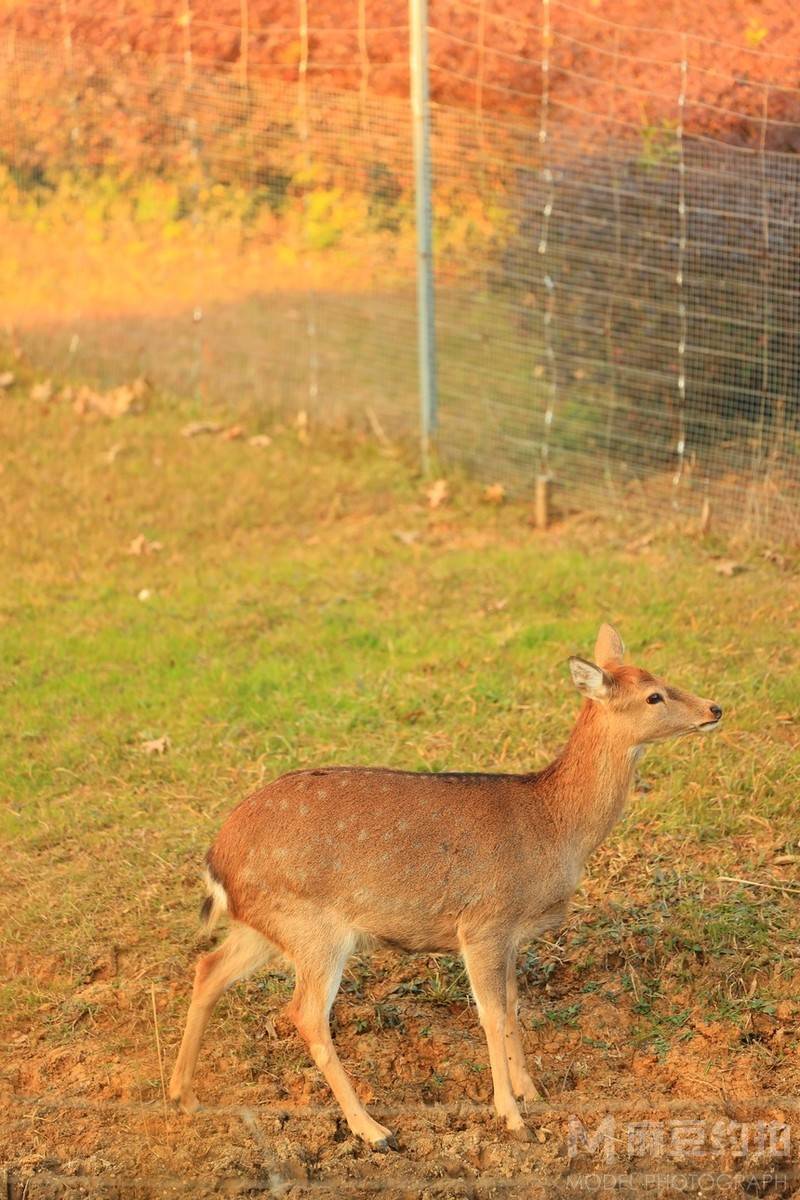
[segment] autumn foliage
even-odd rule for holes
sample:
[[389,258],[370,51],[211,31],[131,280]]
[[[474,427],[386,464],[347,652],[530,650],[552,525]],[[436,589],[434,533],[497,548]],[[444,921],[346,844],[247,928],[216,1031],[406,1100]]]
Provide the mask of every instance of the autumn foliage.
[[[616,134],[676,119],[682,60],[687,64],[684,115],[686,129],[746,145],[758,145],[766,137],[771,149],[800,150],[800,28],[792,0],[765,0],[752,10],[733,0],[713,0],[687,9],[676,0],[657,6],[638,0],[550,0],[547,32],[543,26],[543,0],[430,0],[431,91],[439,103],[502,113],[534,114],[538,111],[543,52],[549,55],[550,103],[558,108],[560,122],[603,119]],[[311,0],[305,32],[296,0],[67,0],[59,7],[39,3],[13,5],[1,19],[7,37],[50,43],[68,60],[81,49],[93,64],[84,84],[90,88],[92,72],[130,77],[136,58],[193,65],[247,83],[257,79],[284,87],[304,73],[310,87],[361,90],[374,96],[408,96],[408,14],[405,0],[366,0],[360,13],[357,0]]]

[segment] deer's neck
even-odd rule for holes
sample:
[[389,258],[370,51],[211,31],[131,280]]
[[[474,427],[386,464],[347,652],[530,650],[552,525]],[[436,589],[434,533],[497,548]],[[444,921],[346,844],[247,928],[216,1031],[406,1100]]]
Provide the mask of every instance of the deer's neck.
[[558,757],[544,773],[541,780],[542,795],[560,836],[572,847],[581,863],[602,842],[621,815],[629,792],[640,751],[638,747],[622,744],[609,727],[608,715],[600,705],[587,701],[582,709],[568,742]]

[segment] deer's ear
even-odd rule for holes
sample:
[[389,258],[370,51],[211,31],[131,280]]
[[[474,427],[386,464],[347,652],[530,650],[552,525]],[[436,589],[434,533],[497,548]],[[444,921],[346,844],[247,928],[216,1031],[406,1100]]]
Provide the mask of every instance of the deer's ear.
[[625,646],[618,632],[611,624],[603,623],[599,630],[594,652],[594,660],[603,666],[611,664],[619,665],[623,662],[625,651]]
[[602,700],[607,698],[611,689],[611,680],[606,674],[601,667],[592,662],[574,656],[569,659],[570,670],[575,687],[586,697],[593,700]]

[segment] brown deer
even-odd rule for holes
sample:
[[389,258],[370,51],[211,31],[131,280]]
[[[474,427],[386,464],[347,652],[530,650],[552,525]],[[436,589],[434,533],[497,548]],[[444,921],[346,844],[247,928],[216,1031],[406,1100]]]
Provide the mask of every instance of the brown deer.
[[368,1116],[335,1053],[328,1018],[347,960],[357,947],[379,942],[414,952],[461,952],[488,1045],[496,1112],[517,1138],[529,1137],[515,1097],[534,1101],[539,1095],[526,1067],[517,1014],[516,952],[518,945],[560,925],[589,856],[620,817],[640,752],[648,743],[718,727],[723,711],[714,703],[674,688],[646,671],[623,664],[624,645],[614,628],[602,625],[592,661],[570,658],[571,678],[585,699],[567,745],[545,770],[528,774],[415,773],[395,770],[334,767],[290,772],[242,801],[227,819],[207,858],[207,898],[201,911],[210,926],[226,911],[232,927],[221,947],[199,958],[186,1027],[170,1086],[170,1096],[189,1112],[198,1106],[192,1083],[202,1035],[215,1002],[226,988],[266,963],[278,950],[293,962],[297,978],[289,1013],[341,1106],[351,1130],[379,1151],[397,1145],[391,1131]]

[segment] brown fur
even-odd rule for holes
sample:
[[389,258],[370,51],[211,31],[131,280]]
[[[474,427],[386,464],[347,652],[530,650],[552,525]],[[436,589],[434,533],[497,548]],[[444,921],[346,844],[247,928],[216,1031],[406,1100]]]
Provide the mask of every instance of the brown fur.
[[[538,1094],[525,1066],[516,1014],[515,954],[518,944],[560,924],[587,859],[620,816],[642,744],[692,731],[717,719],[710,703],[668,686],[644,670],[622,664],[622,644],[614,629],[602,627],[594,655],[605,667],[573,659],[573,678],[587,697],[567,744],[554,762],[540,772],[514,775],[452,773],[428,774],[379,769],[336,767],[288,773],[242,801],[226,821],[208,856],[211,883],[234,924],[228,943],[200,961],[184,1043],[173,1075],[171,1094],[188,1108],[195,1104],[191,1081],[202,1031],[216,997],[226,986],[264,961],[275,947],[294,962],[297,979],[290,1014],[340,1101],[353,1131],[383,1149],[392,1135],[369,1116],[355,1097],[330,1040],[328,1015],[347,956],[359,942],[380,941],[412,951],[462,952],[489,1045],[497,1111],[518,1136],[527,1135],[514,1096],[533,1098]],[[647,695],[663,694],[665,703],[647,704]]]

